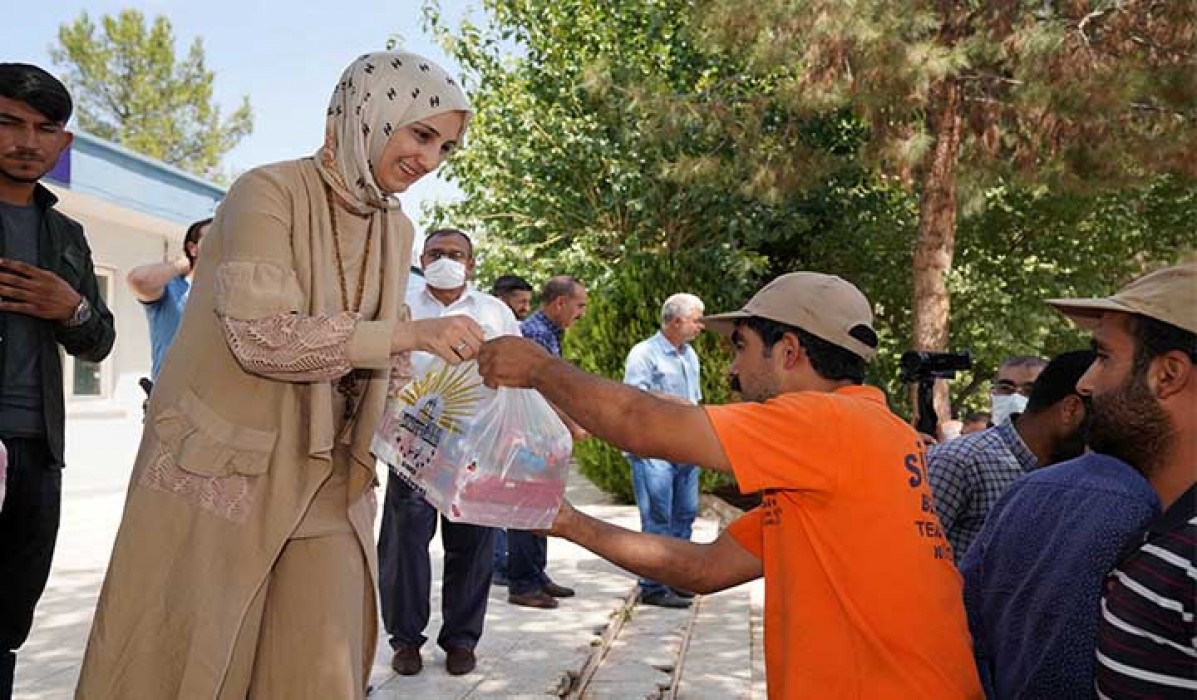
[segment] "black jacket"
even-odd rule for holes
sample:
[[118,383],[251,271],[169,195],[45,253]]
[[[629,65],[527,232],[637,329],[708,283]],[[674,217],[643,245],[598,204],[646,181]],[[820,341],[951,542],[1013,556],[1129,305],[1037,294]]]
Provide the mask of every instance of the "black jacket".
[[[40,369],[47,440],[56,465],[63,466],[65,419],[62,365],[57,346],[61,345],[66,352],[77,358],[98,363],[109,354],[115,339],[114,318],[100,295],[89,247],[80,224],[54,209],[58,197],[39,183],[34,191],[34,203],[41,209],[42,219],[38,266],[57,274],[88,300],[92,308],[91,319],[77,327],[69,328],[50,320],[39,323]],[[0,350],[5,342],[8,313],[0,313]],[[0,257],[4,257],[3,243],[4,237],[0,234]],[[4,362],[5,353],[0,351],[0,363]],[[0,382],[4,379],[0,365]]]

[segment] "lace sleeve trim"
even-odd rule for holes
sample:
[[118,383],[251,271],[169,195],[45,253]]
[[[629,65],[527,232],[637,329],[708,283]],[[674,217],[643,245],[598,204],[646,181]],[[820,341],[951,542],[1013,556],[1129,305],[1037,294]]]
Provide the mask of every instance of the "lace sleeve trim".
[[302,316],[295,314],[282,314],[250,320],[222,317],[227,343],[240,364],[249,372],[274,379],[295,382],[331,381],[345,375],[353,369],[347,355],[347,344],[361,315],[348,312],[315,316]]

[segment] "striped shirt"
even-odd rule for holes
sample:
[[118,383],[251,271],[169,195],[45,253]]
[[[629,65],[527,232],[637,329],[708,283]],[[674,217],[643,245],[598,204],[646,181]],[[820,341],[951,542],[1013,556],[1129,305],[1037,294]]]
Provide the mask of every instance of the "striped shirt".
[[1193,486],[1131,542],[1106,580],[1099,631],[1097,685],[1099,697],[1106,698],[1197,698],[1197,626],[1194,621],[1197,594],[1197,486]]

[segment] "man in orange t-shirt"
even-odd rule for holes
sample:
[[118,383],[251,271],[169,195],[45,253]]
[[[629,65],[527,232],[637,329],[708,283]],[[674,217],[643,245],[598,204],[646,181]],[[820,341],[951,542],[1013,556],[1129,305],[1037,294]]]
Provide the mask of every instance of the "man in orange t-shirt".
[[879,389],[862,386],[865,363],[875,355],[877,342],[869,302],[853,285],[835,276],[800,271],[780,276],[757,293],[741,311],[703,318],[706,327],[730,334],[736,356],[730,370],[733,386],[750,402],[707,408],[673,403],[625,385],[589,375],[517,338],[487,342],[480,354],[480,370],[487,384],[535,388],[591,433],[628,452],[734,473],[744,491],[763,491],[763,504],[731,525],[715,542],[702,544],[631,531],[588,517],[564,503],[552,530],[630,571],[675,587],[706,594],[764,576],[766,589],[765,645],[769,698],[981,698],[962,601],[961,582],[934,510],[921,441],[910,427],[889,411]]

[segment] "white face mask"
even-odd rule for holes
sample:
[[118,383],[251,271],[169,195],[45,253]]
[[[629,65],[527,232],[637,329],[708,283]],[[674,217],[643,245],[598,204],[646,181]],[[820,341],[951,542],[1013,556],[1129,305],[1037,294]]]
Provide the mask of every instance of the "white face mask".
[[466,284],[466,266],[462,263],[443,257],[424,267],[424,277],[427,285],[433,288],[445,290],[458,289]]
[[1013,413],[1021,413],[1025,410],[1028,400],[1026,396],[1016,393],[1007,395],[991,395],[991,419],[994,426],[1000,425],[1008,420]]

